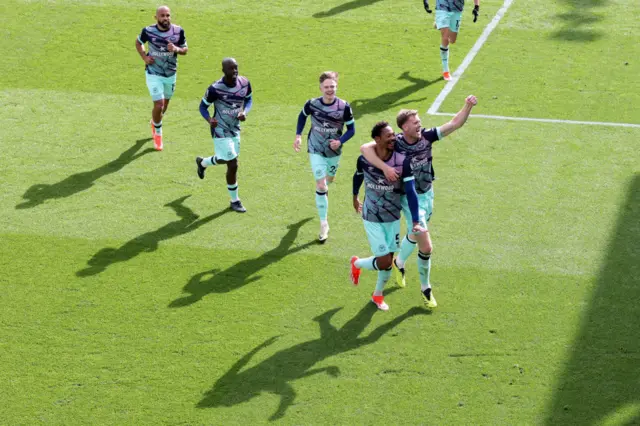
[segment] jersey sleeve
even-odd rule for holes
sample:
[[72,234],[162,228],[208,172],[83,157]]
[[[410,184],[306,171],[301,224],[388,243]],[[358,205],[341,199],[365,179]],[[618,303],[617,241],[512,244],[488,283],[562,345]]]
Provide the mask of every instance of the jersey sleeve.
[[422,137],[432,143],[441,139],[442,139],[442,135],[440,129],[441,128],[439,128],[434,127],[429,129],[423,128],[421,132]]
[[356,173],[362,175],[364,172],[364,157],[361,155],[357,158]]
[[309,116],[311,113],[311,102],[312,101],[308,100],[303,107],[302,111],[305,116]]
[[247,93],[245,97],[245,100],[247,100],[252,97],[252,88],[251,84],[247,79]]
[[364,180],[364,175],[363,171],[364,165],[364,160],[362,156],[359,156],[357,161],[356,170],[353,176],[353,188],[352,192],[354,196],[357,196]]
[[181,28],[178,42],[178,46],[181,47],[187,47],[187,43],[185,34],[184,29]]
[[215,88],[214,88],[212,84],[207,90],[202,100],[207,106],[212,104],[214,101],[218,99],[217,92]]
[[349,104],[345,102],[345,109],[343,118],[345,125],[353,124],[355,120],[354,119],[353,113],[351,108]]
[[405,157],[403,162],[402,169],[402,174],[401,176],[404,182],[410,181],[415,179],[413,174],[412,172],[410,160],[408,157]]
[[145,26],[145,28],[142,29],[140,34],[138,37],[138,41],[141,43],[139,44],[144,44],[149,41],[149,37]]

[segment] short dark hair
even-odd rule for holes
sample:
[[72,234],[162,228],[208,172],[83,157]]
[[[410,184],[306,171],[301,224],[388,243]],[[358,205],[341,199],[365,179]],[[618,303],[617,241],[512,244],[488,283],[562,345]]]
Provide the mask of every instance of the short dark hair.
[[389,123],[385,121],[378,121],[373,127],[371,133],[371,137],[375,139],[376,137],[380,137],[383,129],[389,126]]
[[221,65],[224,67],[225,64],[228,63],[237,63],[237,61],[232,57],[225,57],[222,61]]
[[397,115],[396,119],[398,127],[402,128],[402,127],[408,120],[411,117],[418,115],[418,111],[416,110],[402,109]]
[[320,84],[322,84],[325,80],[330,79],[332,79],[336,81],[337,83],[338,79],[338,73],[333,71],[325,71],[320,75],[319,80]]

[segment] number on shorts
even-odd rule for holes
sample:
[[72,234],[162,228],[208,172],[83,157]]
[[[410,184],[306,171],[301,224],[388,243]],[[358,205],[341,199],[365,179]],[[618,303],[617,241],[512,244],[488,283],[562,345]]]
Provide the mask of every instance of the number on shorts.
[[400,243],[400,239],[399,234],[396,234],[395,236],[396,244],[398,247]]
[[337,169],[335,165],[331,166],[330,167],[330,174],[334,175],[335,174]]

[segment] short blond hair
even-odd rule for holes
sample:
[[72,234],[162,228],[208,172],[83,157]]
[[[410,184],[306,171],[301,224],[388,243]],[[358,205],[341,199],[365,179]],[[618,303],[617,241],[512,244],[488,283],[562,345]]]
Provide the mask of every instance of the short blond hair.
[[325,71],[320,75],[319,80],[320,84],[322,84],[325,80],[332,79],[336,81],[337,83],[338,79],[338,73],[333,71]]
[[397,126],[401,128],[411,117],[419,115],[417,110],[401,109],[398,114],[396,118]]

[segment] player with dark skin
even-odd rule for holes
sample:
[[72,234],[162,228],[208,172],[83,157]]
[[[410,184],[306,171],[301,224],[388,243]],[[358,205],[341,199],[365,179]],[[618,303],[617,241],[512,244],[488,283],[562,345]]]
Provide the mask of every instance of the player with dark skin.
[[[238,65],[235,59],[229,58],[222,62],[223,81],[228,87],[233,87],[237,84],[238,70]],[[228,161],[220,159],[215,160],[219,164],[227,164],[226,180],[228,185],[236,183],[237,179],[238,162],[236,157],[232,160]],[[212,128],[217,127],[218,121],[213,115],[209,121]],[[238,120],[243,122],[247,119],[244,110],[238,114]]]
[[[157,22],[157,27],[162,31],[168,31],[171,27],[171,13],[169,7],[165,6],[161,6],[156,10],[155,19]],[[170,99],[162,99],[154,101],[154,105],[152,111],[152,117],[154,122],[158,123],[162,121],[162,117],[166,111],[167,111]],[[142,44],[136,39],[136,49],[146,65],[150,65],[155,62],[153,57],[147,55]],[[179,47],[170,42],[167,46],[167,50],[170,52],[175,52],[180,55],[186,55],[188,51],[188,47]]]
[[[381,130],[380,136],[374,138],[375,143],[374,150],[378,158],[384,161],[388,159],[392,155],[396,138],[396,135],[394,131],[390,126],[387,126]],[[385,270],[392,267],[393,255],[395,253],[388,253],[383,256],[376,257],[377,267],[381,270]],[[359,199],[357,194],[353,194],[353,206],[357,214],[361,214],[363,205]],[[425,230],[418,221],[413,223],[413,232],[424,232]]]

